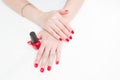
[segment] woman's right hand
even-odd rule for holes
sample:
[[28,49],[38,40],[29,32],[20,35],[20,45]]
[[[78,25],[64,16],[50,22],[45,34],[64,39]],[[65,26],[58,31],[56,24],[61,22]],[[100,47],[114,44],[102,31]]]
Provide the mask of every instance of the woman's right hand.
[[55,59],[55,63],[58,64],[59,64],[60,60],[61,52],[62,42],[61,42],[57,40],[47,32],[44,30],[42,30],[42,31],[38,33],[38,35],[37,36],[39,40],[40,38],[41,43],[40,47],[36,56],[35,63],[34,61],[34,66],[36,69],[39,65],[40,67],[40,71],[43,72],[44,72],[44,70],[47,66],[47,70],[50,71],[54,62]]
[[42,15],[38,16],[37,23],[39,25],[45,30],[51,34],[52,36],[61,41],[63,40],[69,42],[70,39],[72,39],[72,35],[70,35],[74,33],[74,32],[72,28],[71,28],[69,24],[62,16],[63,15],[69,14],[67,12],[69,11],[65,10],[65,13],[61,15],[58,11],[43,12]]

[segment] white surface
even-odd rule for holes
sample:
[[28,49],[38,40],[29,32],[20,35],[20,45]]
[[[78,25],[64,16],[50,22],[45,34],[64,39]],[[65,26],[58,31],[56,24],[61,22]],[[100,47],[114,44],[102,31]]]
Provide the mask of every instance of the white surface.
[[28,46],[26,42],[29,40],[29,33],[31,30],[36,32],[40,31],[39,27],[31,22],[23,18],[17,14],[7,7],[0,1],[0,80],[120,80],[120,0],[86,0],[82,7],[80,11],[74,19],[71,25],[74,29],[75,30],[75,34],[73,39],[71,42],[64,45],[62,51],[62,55],[60,65],[56,66],[54,64],[51,72],[45,71],[45,73],[41,74],[38,69],[34,69],[33,64],[34,59],[37,51],[33,50],[30,46]]

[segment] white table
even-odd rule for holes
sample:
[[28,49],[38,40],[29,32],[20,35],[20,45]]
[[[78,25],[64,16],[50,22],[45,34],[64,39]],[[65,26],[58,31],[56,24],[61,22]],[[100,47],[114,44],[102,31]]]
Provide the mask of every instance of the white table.
[[35,58],[37,51],[33,50],[30,46],[27,45],[27,41],[31,38],[29,38],[29,33],[30,31],[34,31],[36,32],[40,31],[39,27],[31,22],[23,18],[7,7],[0,1],[0,80],[120,80],[120,0],[86,0],[79,12],[72,22],[71,25],[74,29],[75,30],[75,34],[72,41],[69,42],[71,43],[64,43],[62,51],[62,55],[60,64],[56,66],[54,63],[52,70],[52,71],[48,72],[46,69],[44,74],[39,72],[39,69],[35,69],[33,66],[33,62]]

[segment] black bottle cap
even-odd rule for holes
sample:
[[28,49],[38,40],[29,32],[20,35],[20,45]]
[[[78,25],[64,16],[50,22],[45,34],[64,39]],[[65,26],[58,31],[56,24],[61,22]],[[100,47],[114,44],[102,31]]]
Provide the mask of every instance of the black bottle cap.
[[36,32],[31,31],[33,32],[30,32],[30,36],[32,43],[37,43],[38,41],[38,39],[35,33]]

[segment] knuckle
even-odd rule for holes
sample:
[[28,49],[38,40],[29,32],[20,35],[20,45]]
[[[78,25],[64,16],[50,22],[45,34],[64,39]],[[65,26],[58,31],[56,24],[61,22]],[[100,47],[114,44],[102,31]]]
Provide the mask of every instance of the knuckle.
[[51,18],[46,21],[46,25],[52,24],[51,23],[51,19],[53,18]]
[[56,20],[58,18],[59,14],[58,13],[54,13],[51,17],[51,20]]
[[44,39],[42,42],[42,43],[44,47],[47,43]]
[[57,19],[56,14],[52,16],[51,19],[52,21],[53,19],[53,21]]
[[53,58],[55,54],[52,52],[50,55],[51,58]]
[[44,67],[45,63],[44,59],[41,63],[41,67]]

